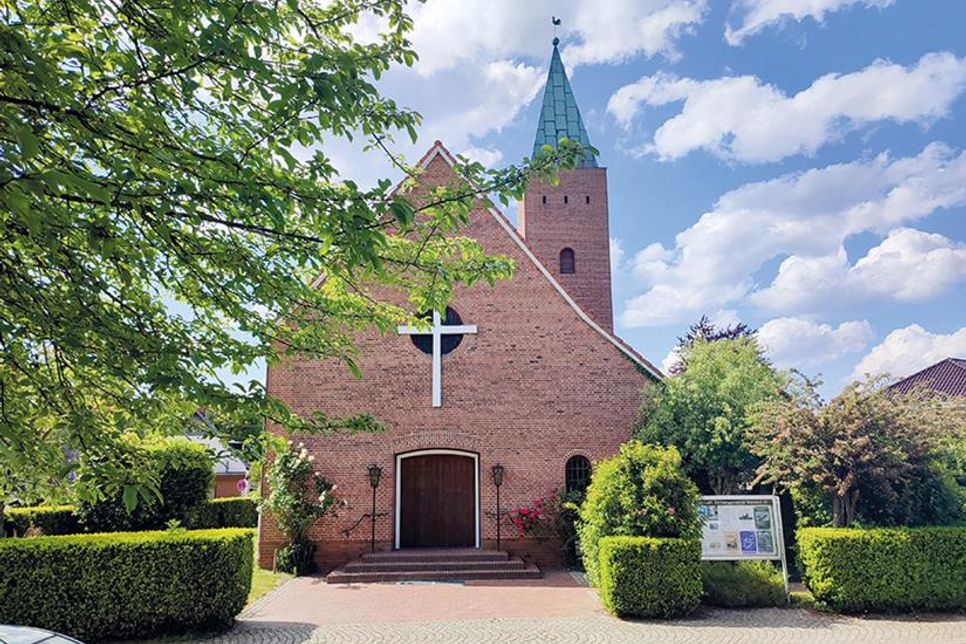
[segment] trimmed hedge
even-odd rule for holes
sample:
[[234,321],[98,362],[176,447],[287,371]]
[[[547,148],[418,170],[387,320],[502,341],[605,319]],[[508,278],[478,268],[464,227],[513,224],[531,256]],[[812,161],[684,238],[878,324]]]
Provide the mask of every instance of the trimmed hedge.
[[966,527],[927,527],[923,528],[855,529],[809,528],[800,530],[797,535],[805,583],[821,606],[844,612],[933,610],[966,610]]
[[252,497],[233,497],[229,498],[217,498],[201,504],[189,512],[185,522],[187,527],[193,529],[226,528],[232,527],[247,528],[253,528],[257,526],[258,520],[258,509],[256,499]]
[[39,530],[43,535],[59,535],[76,533],[81,531],[78,518],[75,513],[75,506],[67,505],[57,506],[40,506],[20,508],[9,508],[4,514],[4,531],[7,536],[25,536],[31,528]]
[[623,444],[618,454],[597,463],[584,501],[579,510],[578,534],[583,556],[583,563],[589,579],[594,586],[599,586],[599,542],[601,538],[611,536],[638,536],[658,538],[698,538],[701,533],[701,520],[698,514],[699,490],[684,472],[681,456],[676,448],[642,444],[636,440]]
[[83,640],[149,637],[228,626],[245,605],[251,584],[253,561],[253,531],[241,529],[97,534],[0,540],[0,623],[28,625],[65,633]]
[[774,607],[786,605],[788,600],[785,593],[784,578],[781,570],[768,561],[702,561],[702,572],[705,603],[712,606],[725,607]]
[[697,607],[702,597],[701,554],[700,542],[692,539],[633,537],[605,537],[600,540],[599,583],[600,596],[606,608],[617,616],[654,617],[666,618],[687,615]]

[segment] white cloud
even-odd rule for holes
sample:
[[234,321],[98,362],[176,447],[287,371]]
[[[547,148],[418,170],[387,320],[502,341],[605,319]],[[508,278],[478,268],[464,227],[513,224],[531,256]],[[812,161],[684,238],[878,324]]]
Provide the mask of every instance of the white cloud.
[[[675,41],[692,26],[701,22],[707,7],[707,0],[610,0],[603,2],[592,0],[530,0],[526,3],[515,0],[430,0],[423,5],[411,7],[415,26],[410,38],[421,58],[415,67],[419,74],[429,76],[443,70],[459,66],[467,61],[522,57],[541,59],[547,58],[550,38],[549,19],[551,15],[564,16],[564,22],[559,29],[565,61],[570,65],[619,62],[636,55],[654,56],[661,54],[675,56]],[[545,29],[535,30],[534,25],[546,25]]]
[[434,138],[439,138],[449,145],[460,145],[471,137],[478,137],[494,131],[499,131],[514,119],[520,110],[532,100],[543,86],[545,72],[539,68],[507,60],[501,60],[487,63],[472,87],[467,89],[460,98],[462,104],[459,108],[440,115],[428,117],[423,130]]
[[493,167],[502,160],[503,156],[500,150],[492,148],[470,147],[463,150],[460,154],[471,161],[478,162],[487,167]]
[[757,338],[775,364],[781,367],[794,367],[826,363],[837,359],[845,355],[863,350],[874,337],[874,333],[870,324],[865,320],[844,322],[836,327],[823,323],[818,323],[802,318],[784,317],[771,320],[760,327]]
[[669,374],[674,367],[680,362],[679,354],[677,348],[672,348],[666,355],[662,361],[661,366],[661,371],[666,374]]
[[608,110],[626,129],[635,123],[644,108],[683,102],[680,113],[663,122],[654,132],[652,140],[634,149],[640,154],[653,153],[664,159],[675,159],[701,148],[722,158],[752,163],[777,161],[794,154],[813,154],[825,144],[867,124],[883,121],[926,123],[946,115],[952,102],[966,87],[966,59],[947,52],[925,54],[914,66],[905,67],[879,59],[863,70],[848,74],[830,74],[820,77],[809,87],[791,96],[753,76],[726,77],[705,81],[679,77],[661,72],[620,88],[608,101]]
[[886,238],[853,265],[849,264],[843,247],[833,254],[814,257],[792,256],[783,261],[776,278],[769,287],[753,294],[751,301],[766,308],[781,310],[809,310],[834,298],[853,303],[875,297],[900,301],[924,300],[942,294],[966,279],[966,245],[955,242],[941,235],[908,228],[892,230]]
[[[789,292],[806,284],[814,292],[800,295],[811,303],[822,303],[822,297],[837,285],[835,270],[855,271],[857,288],[869,287],[869,296],[884,296],[880,281],[886,273],[907,286],[900,291],[907,299],[932,296],[951,286],[961,273],[961,247],[944,238],[908,230],[895,231],[853,268],[848,267],[842,245],[849,236],[868,231],[884,235],[897,227],[924,218],[938,209],[966,205],[966,155],[941,144],[930,144],[917,156],[893,159],[886,153],[873,158],[785,175],[772,180],[747,184],[725,194],[699,221],[676,236],[673,249],[654,244],[635,254],[633,275],[647,291],[627,301],[621,320],[626,326],[653,326],[684,321],[743,300],[757,289],[752,275],[768,261],[789,255],[772,291],[752,297],[776,312],[785,313],[803,306]],[[817,258],[808,275],[793,283],[793,265],[808,263],[802,257]]]
[[861,379],[866,374],[889,374],[898,378],[905,377],[946,358],[966,356],[966,326],[948,335],[930,333],[916,323],[893,331],[860,360],[850,377],[853,380]]
[[893,4],[895,0],[736,0],[732,7],[732,11],[741,14],[741,24],[736,28],[729,24],[726,28],[725,39],[731,45],[740,45],[744,39],[762,31],[767,27],[774,24],[780,25],[789,20],[801,21],[809,17],[819,22],[823,21],[827,13],[858,6],[884,8]]
[[614,237],[610,237],[609,242],[609,250],[610,262],[612,273],[617,273],[623,271],[625,258],[625,253],[622,240]]

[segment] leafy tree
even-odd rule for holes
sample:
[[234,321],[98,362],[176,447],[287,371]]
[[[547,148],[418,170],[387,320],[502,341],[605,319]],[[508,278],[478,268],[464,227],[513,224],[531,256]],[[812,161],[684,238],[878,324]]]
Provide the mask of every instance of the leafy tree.
[[735,493],[753,478],[759,459],[749,451],[746,442],[746,434],[751,422],[751,412],[758,403],[781,399],[786,378],[760,359],[760,349],[753,338],[742,337],[715,341],[696,340],[690,347],[683,348],[682,354],[688,366],[686,371],[645,390],[640,422],[635,431],[636,437],[643,441],[675,446],[680,451],[689,474],[716,494]]
[[906,394],[889,391],[881,377],[850,385],[826,405],[820,404],[818,396],[810,386],[803,387],[798,396],[773,401],[762,406],[748,435],[751,451],[763,459],[755,480],[787,488],[819,487],[831,501],[833,526],[848,527],[862,511],[861,500],[877,497],[894,501],[903,487],[913,483],[939,445],[953,436],[956,442],[966,440],[966,409],[960,404],[951,404],[946,398],[919,390]]
[[[758,331],[741,322],[723,327],[719,327],[710,320],[707,315],[702,315],[697,322],[691,325],[685,335],[677,338],[676,351],[678,359],[669,369],[670,375],[678,375],[686,370],[687,366],[682,354],[698,341],[711,342],[719,340],[733,340],[741,338],[755,338]],[[763,355],[759,352],[762,360],[764,361]]]
[[[456,285],[506,278],[514,267],[508,258],[487,256],[479,244],[457,234],[475,200],[492,193],[504,201],[520,195],[528,178],[552,179],[556,167],[572,167],[586,150],[566,140],[530,164],[487,172],[478,164],[461,164],[463,182],[411,199],[412,180],[395,193],[388,179],[366,189],[340,174],[325,148],[336,138],[364,137],[370,150],[387,154],[411,178],[418,172],[390,154],[394,133],[415,137],[420,116],[380,94],[375,83],[391,65],[412,65],[416,56],[405,36],[412,26],[402,0],[294,0],[267,3],[231,0],[4,0],[0,17],[0,355],[0,472],[7,481],[0,502],[21,501],[63,476],[63,454],[84,449],[109,469],[122,458],[119,436],[132,427],[156,429],[174,405],[234,412],[244,407],[274,423],[298,431],[355,431],[380,429],[373,419],[298,418],[253,382],[241,389],[227,386],[215,376],[219,367],[241,372],[260,359],[272,363],[288,351],[342,361],[358,376],[352,333],[372,326],[386,333],[400,322],[416,322],[412,313],[443,306]],[[351,26],[365,15],[383,26],[377,38],[360,43]],[[88,492],[111,495],[122,485],[108,475],[108,487]]]

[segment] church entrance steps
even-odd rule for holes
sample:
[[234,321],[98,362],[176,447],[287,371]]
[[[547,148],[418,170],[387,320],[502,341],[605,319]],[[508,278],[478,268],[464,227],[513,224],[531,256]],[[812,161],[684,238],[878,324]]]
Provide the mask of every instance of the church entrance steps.
[[384,551],[363,554],[359,560],[365,562],[426,562],[449,561],[506,561],[511,558],[508,552],[500,550],[483,550],[475,548],[413,548],[393,551]]
[[368,554],[330,573],[326,578],[328,583],[361,583],[421,580],[514,579],[533,579],[542,577],[541,569],[503,551],[484,551],[473,549],[447,549],[443,550],[406,550]]

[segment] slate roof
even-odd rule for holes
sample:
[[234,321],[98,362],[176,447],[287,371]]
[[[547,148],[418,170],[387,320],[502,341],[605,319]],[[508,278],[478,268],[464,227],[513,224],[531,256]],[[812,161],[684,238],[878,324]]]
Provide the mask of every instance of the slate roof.
[[[555,147],[561,138],[568,138],[589,146],[590,140],[582,120],[579,109],[558,50],[558,38],[553,40],[553,50],[532,154],[536,157],[544,145]],[[577,166],[582,167],[598,167],[595,156],[588,155]]]
[[966,359],[958,358],[948,358],[907,377],[892,385],[891,389],[904,393],[908,392],[915,386],[922,383],[939,392],[954,396],[966,397]]

